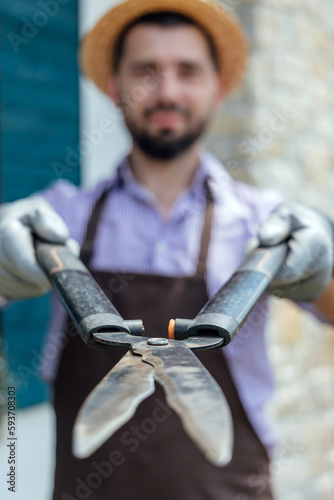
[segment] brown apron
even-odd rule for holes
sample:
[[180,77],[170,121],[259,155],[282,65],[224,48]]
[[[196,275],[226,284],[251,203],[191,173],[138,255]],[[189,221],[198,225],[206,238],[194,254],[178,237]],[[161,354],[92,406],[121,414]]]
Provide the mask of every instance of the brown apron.
[[[68,320],[66,333],[68,342],[62,353],[58,374],[55,384],[55,406],[57,421],[57,440],[54,500],[90,499],[97,500],[273,500],[270,484],[268,456],[250,424],[240,401],[221,349],[201,352],[197,355],[221,386],[227,398],[233,415],[235,439],[233,459],[226,468],[217,468],[206,461],[184,431],[176,414],[168,406],[162,389],[158,384],[154,394],[141,403],[134,417],[92,456],[84,460],[75,459],[71,451],[71,436],[75,416],[86,396],[126,352],[123,348],[115,350],[95,350],[85,345]],[[113,304],[125,319],[143,319],[148,336],[166,336],[168,323],[171,318],[193,318],[208,300],[205,279],[205,272],[214,206],[212,197],[208,195],[208,199],[198,268],[195,277],[182,278],[146,275],[126,276],[112,272],[90,271],[111,299],[110,289],[116,291],[116,282],[119,287],[118,293],[112,293]],[[94,242],[100,215],[109,192],[105,192],[95,206],[88,228],[81,256],[88,267],[94,248]]]

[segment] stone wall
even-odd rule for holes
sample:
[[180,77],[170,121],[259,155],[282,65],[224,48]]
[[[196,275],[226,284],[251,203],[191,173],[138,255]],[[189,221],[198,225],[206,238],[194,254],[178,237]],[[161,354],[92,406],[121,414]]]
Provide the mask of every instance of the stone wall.
[[[334,190],[334,34],[333,25],[334,3],[326,0],[225,0],[224,4],[236,13],[246,30],[251,49],[249,69],[243,86],[224,106],[213,127],[208,141],[210,149],[220,157],[235,178],[252,182],[260,188],[278,188],[287,198],[316,206],[334,216],[333,194]],[[272,465],[272,473],[278,500],[333,500],[334,493],[334,329],[323,325],[308,313],[302,312],[287,301],[275,301],[268,334],[269,347],[277,383],[277,395],[270,408],[280,436],[280,444]]]
[[334,190],[334,143],[332,139],[334,118],[334,33],[332,22],[334,11],[334,3],[327,0],[226,0],[231,5],[238,5],[234,9],[246,30],[250,42],[251,54],[248,72],[243,88],[227,101],[215,123],[209,140],[210,148],[222,158],[235,176],[251,178],[261,187],[276,187],[284,191],[287,197],[317,205],[334,214],[334,206],[331,195]]
[[295,306],[287,302],[276,302],[269,332],[271,358],[274,364],[277,389],[270,411],[279,433],[280,444],[272,465],[272,472],[278,499],[287,500],[333,500],[334,496],[334,365],[334,331],[332,327],[323,326],[310,314],[302,312]]

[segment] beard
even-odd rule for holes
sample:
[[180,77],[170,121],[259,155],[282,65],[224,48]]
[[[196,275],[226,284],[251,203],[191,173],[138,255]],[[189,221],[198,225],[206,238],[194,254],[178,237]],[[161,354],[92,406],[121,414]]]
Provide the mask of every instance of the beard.
[[[172,160],[186,151],[201,137],[204,135],[208,125],[208,119],[199,120],[196,124],[182,135],[177,138],[172,130],[162,130],[156,135],[151,134],[146,130],[138,126],[130,117],[125,115],[125,123],[135,143],[149,158],[162,161]],[[189,114],[186,110],[172,106],[157,106],[146,111],[146,116],[156,111],[178,111],[188,116]]]

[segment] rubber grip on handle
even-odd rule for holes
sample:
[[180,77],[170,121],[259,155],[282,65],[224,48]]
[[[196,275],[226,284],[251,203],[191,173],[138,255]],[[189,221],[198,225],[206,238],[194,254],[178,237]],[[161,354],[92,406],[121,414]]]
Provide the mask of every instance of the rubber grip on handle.
[[193,320],[176,320],[174,334],[175,338],[179,340],[195,336],[212,335],[224,338],[224,345],[228,344],[234,339],[249,315],[268,288],[272,280],[279,270],[284,262],[288,251],[286,243],[274,247],[259,248],[249,254],[233,276],[203,308]]
[[[57,295],[70,317],[83,340],[89,345],[93,347],[104,348],[92,338],[92,334],[103,331],[131,333],[129,327],[91,275],[80,259],[73,254],[66,246],[56,245],[44,242],[36,238],[35,245],[37,260],[48,277]],[[143,329],[142,322],[131,322],[141,335]]]

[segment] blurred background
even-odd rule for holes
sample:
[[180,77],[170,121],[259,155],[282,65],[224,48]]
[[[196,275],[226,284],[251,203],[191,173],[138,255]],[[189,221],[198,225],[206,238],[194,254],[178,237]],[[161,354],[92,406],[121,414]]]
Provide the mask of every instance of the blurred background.
[[[326,0],[226,0],[223,4],[236,13],[246,30],[251,49],[249,68],[243,87],[224,105],[209,134],[208,146],[223,162],[234,178],[255,184],[260,188],[280,189],[287,198],[318,207],[334,218],[334,125],[334,37],[333,24],[334,4]],[[59,179],[92,187],[100,178],[109,176],[130,145],[121,117],[108,100],[90,82],[79,78],[77,53],[80,39],[116,1],[109,0],[3,0],[1,7],[1,136],[0,195],[2,203],[24,197]],[[269,409],[278,429],[280,444],[271,465],[278,500],[333,500],[334,491],[334,330],[285,301],[274,301],[268,332],[268,345],[273,363],[277,385],[276,396]],[[54,419],[50,404],[50,389],[39,377],[42,348],[49,317],[49,297],[14,304],[1,312],[0,405],[5,406],[8,384],[17,386],[20,410],[17,417],[18,443],[18,500],[47,500],[50,495],[53,471]],[[6,453],[0,434],[0,498],[12,498],[5,487]],[[107,117],[114,123],[109,134],[101,133],[101,123]]]

